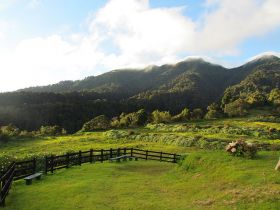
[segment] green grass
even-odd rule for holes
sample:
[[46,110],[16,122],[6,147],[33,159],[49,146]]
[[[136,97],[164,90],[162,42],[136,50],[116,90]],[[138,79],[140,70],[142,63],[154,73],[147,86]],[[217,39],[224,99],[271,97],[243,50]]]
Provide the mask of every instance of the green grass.
[[177,209],[277,209],[280,205],[280,175],[272,169],[279,154],[272,152],[261,152],[255,160],[248,160],[241,158],[232,157],[220,151],[206,152],[202,151],[189,155],[180,166],[173,164],[150,161],[136,161],[116,163],[107,163],[87,164],[58,171],[52,175],[44,176],[41,181],[34,181],[31,186],[26,186],[22,180],[15,183],[7,200],[7,209],[18,210],[47,210],[58,209],[62,210],[83,209]]
[[[30,158],[32,156],[44,156],[50,154],[58,154],[65,153],[69,151],[88,150],[91,148],[98,149],[125,147],[132,147],[146,149],[162,150],[170,152],[183,153],[195,150],[189,147],[193,143],[199,148],[207,148],[222,149],[229,142],[239,139],[243,139],[248,141],[280,145],[280,140],[279,136],[280,128],[280,123],[263,122],[255,121],[250,118],[235,118],[231,119],[205,120],[189,122],[177,124],[159,125],[133,129],[121,129],[113,131],[82,133],[58,137],[51,137],[27,139],[14,139],[7,142],[0,142],[0,159],[8,156],[13,158],[22,159]],[[274,128],[279,131],[275,137],[268,134],[269,128]],[[215,143],[212,144],[205,142],[205,139]],[[201,143],[196,140],[201,138]]]
[[[83,133],[64,136],[27,139],[14,139],[7,142],[0,142],[0,161],[4,162],[8,159],[28,159],[34,156],[39,157],[51,154],[60,154],[71,151],[125,147],[130,147],[183,154],[187,154],[187,158],[179,165],[149,161],[136,161],[121,163],[86,164],[57,172],[53,175],[44,176],[42,181],[36,181],[30,186],[25,186],[24,181],[18,181],[14,184],[11,192],[7,200],[7,210],[36,210],[59,209],[63,210],[82,209],[194,209],[280,209],[280,173],[273,170],[280,156],[279,151],[260,151],[255,159],[250,160],[231,156],[224,151],[224,144],[230,141],[241,139],[262,143],[266,143],[280,145],[279,137],[271,135],[267,132],[271,127],[280,132],[280,124],[271,122],[260,122],[255,117],[196,121],[163,125],[149,125],[143,128],[131,129],[120,129],[111,131]],[[190,144],[194,143],[195,147]]]

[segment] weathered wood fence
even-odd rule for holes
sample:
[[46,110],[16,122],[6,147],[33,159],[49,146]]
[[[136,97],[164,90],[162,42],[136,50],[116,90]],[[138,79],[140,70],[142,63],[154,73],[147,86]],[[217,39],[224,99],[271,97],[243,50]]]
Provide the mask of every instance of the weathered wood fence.
[[87,163],[102,162],[114,157],[125,155],[127,155],[135,157],[146,160],[153,160],[160,161],[164,162],[177,163],[177,161],[180,157],[180,155],[169,153],[153,151],[137,149],[133,148],[120,148],[116,149],[103,150],[105,149],[97,150],[81,151],[73,153],[68,153],[63,155],[53,156],[55,155],[45,157],[45,173],[51,172],[52,174],[56,170],[64,168],[68,168],[73,165],[82,165],[83,163]]
[[15,169],[16,163],[14,162],[10,164],[10,166],[5,170],[7,171],[3,171],[3,173],[0,177],[0,206],[5,206],[5,200],[8,194],[12,184],[14,177],[15,173]]
[[169,153],[153,151],[137,149],[135,148],[124,148],[112,149],[103,150],[105,149],[95,150],[91,149],[88,151],[81,151],[73,153],[69,153],[62,155],[56,155],[46,156],[43,164],[38,167],[38,160],[34,158],[32,160],[28,160],[19,162],[14,162],[9,165],[6,170],[2,171],[0,174],[0,207],[5,205],[5,200],[7,196],[12,185],[13,180],[18,180],[42,170],[47,174],[49,172],[53,173],[56,170],[64,168],[68,168],[74,165],[81,165],[84,163],[89,163],[102,162],[112,158],[124,155],[135,157],[146,160],[153,160],[165,162],[176,163],[180,157],[180,155]]

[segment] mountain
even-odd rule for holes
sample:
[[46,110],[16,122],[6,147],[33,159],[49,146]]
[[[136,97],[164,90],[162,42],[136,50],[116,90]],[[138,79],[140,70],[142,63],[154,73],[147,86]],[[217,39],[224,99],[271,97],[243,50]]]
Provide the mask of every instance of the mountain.
[[117,116],[123,112],[132,112],[142,108],[148,111],[152,111],[156,109],[167,110],[174,114],[180,112],[183,108],[188,107],[192,109],[197,108],[205,109],[210,103],[222,101],[223,104],[229,103],[240,97],[244,97],[257,91],[261,91],[267,94],[270,90],[279,86],[280,58],[273,56],[262,56],[251,61],[241,66],[229,69],[222,66],[210,63],[200,59],[188,59],[173,65],[151,66],[141,70],[137,69],[128,69],[116,70],[97,76],[88,77],[83,80],[71,81],[64,81],[53,85],[37,87],[32,87],[9,93],[4,93],[0,94],[0,125],[4,125],[12,123],[23,129],[32,130],[37,129],[42,125],[58,125],[62,126],[71,132],[79,130],[84,122],[89,120],[98,115],[104,114],[110,117]]
[[105,94],[114,95],[116,100],[125,99],[131,101],[135,101],[145,107],[167,109],[171,109],[171,111],[176,111],[186,106],[193,108],[198,107],[205,107],[212,102],[217,101],[222,97],[226,88],[239,83],[255,70],[257,67],[280,61],[278,57],[271,55],[266,55],[257,58],[239,67],[228,69],[216,64],[212,64],[201,59],[189,59],[174,65],[151,66],[141,70],[131,69],[116,70],[94,77],[88,77],[83,80],[71,81],[64,81],[53,85],[38,87],[33,87],[20,90],[27,92],[46,92],[63,93],[76,91],[81,92],[93,92],[101,94]]
[[[271,56],[265,56],[251,62],[245,65],[244,64],[244,68],[247,76],[243,79],[235,84],[227,88],[224,93],[222,100],[222,105],[230,103],[238,99],[243,99],[247,101],[254,96],[255,97],[262,97],[265,101],[270,92],[275,88],[280,89],[280,65],[279,58]],[[238,76],[240,77],[240,73]]]

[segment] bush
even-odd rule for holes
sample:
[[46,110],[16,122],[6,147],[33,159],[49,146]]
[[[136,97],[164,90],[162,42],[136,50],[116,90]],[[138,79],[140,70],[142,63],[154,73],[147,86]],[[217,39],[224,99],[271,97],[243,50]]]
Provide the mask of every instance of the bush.
[[202,109],[198,108],[194,109],[191,113],[191,119],[196,120],[202,119],[204,115],[204,113]]
[[125,127],[135,127],[142,126],[146,124],[148,120],[148,116],[147,112],[143,109],[141,109],[136,112],[128,113],[129,114],[123,113],[118,117],[112,118],[111,122],[111,126],[115,128]]
[[108,118],[104,115],[99,115],[101,116],[98,116],[88,122],[85,123],[82,128],[82,131],[87,132],[97,130],[105,130],[109,128],[110,128],[110,122]]
[[1,132],[6,135],[9,136],[18,136],[20,132],[20,130],[15,126],[11,124],[10,124],[6,126],[2,126],[1,128]]
[[238,140],[238,141],[230,143],[227,145],[226,150],[228,152],[234,156],[245,157],[250,158],[254,158],[256,156],[257,152],[257,146],[255,144],[247,143],[246,142],[242,140]]
[[190,119],[190,112],[188,108],[184,108],[179,114],[174,116],[173,118],[172,116],[172,121],[178,122],[181,121],[185,121]]
[[39,134],[39,135],[48,136],[55,136],[59,135],[66,134],[66,130],[60,127],[61,126],[54,125],[56,126],[41,126],[39,132],[38,130]]
[[220,118],[224,115],[222,115],[222,111],[219,106],[218,104],[214,103],[210,104],[207,108],[207,112],[205,116],[205,119],[215,119]]
[[225,113],[229,115],[227,116],[234,117],[239,116],[243,116],[247,115],[248,111],[247,112],[248,107],[248,103],[245,100],[241,99],[237,99],[237,100],[231,103],[225,105],[224,110]]
[[162,112],[158,110],[156,110],[152,112],[152,119],[153,123],[166,123],[171,121],[171,116],[169,112],[167,111],[162,111]]

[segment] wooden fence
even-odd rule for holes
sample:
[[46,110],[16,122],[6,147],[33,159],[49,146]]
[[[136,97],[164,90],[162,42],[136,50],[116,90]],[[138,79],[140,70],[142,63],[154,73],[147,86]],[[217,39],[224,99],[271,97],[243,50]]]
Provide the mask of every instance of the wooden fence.
[[82,165],[83,163],[87,163],[102,162],[114,157],[125,155],[136,157],[140,159],[151,160],[166,162],[176,163],[180,156],[180,155],[169,153],[153,151],[145,150],[130,148],[117,148],[119,149],[99,150],[94,150],[92,149],[88,151],[81,151],[73,153],[68,153],[63,155],[53,156],[55,155],[45,157],[45,173],[51,172],[52,174],[56,170],[64,168],[68,168],[73,165]]
[[46,156],[43,162],[39,168],[38,165],[39,160],[34,158],[31,160],[16,162],[11,163],[9,167],[4,171],[0,172],[0,206],[5,206],[5,199],[8,194],[12,184],[13,180],[18,180],[35,173],[38,171],[42,171],[43,167],[46,174],[49,172],[53,173],[56,170],[64,168],[68,168],[74,165],[81,165],[84,163],[89,163],[102,162],[115,157],[125,155],[135,157],[146,160],[154,160],[158,161],[176,163],[180,157],[180,155],[162,152],[153,151],[137,149],[133,148],[119,148],[117,149],[102,150],[97,150],[81,151],[73,153],[69,153],[62,155],[56,155]]
[[14,162],[12,163],[11,163],[9,167],[3,173],[0,178],[0,206],[5,206],[5,200],[8,194],[12,184],[14,177],[15,173],[16,163]]
[[35,173],[36,171],[36,164],[37,162],[35,158],[31,159],[33,160],[22,161],[20,162],[16,162],[15,167],[15,171],[14,180],[18,180],[28,176]]

